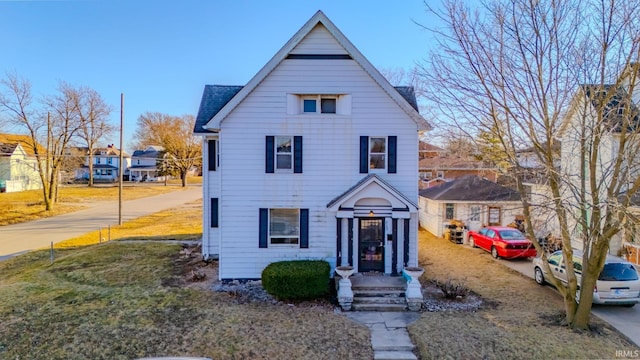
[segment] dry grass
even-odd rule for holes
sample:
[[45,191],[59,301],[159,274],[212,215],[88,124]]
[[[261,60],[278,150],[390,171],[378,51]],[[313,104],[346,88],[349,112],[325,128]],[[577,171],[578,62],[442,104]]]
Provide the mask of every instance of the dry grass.
[[[11,193],[0,193],[0,226],[30,221],[79,210],[91,203],[102,201],[118,201],[118,186],[111,184],[105,185],[101,184],[93,187],[84,186],[68,186],[59,188],[59,202],[55,204],[53,210],[46,212],[42,197],[42,190],[34,190]],[[129,200],[151,196],[178,190],[177,186],[163,186],[159,184],[138,185],[128,184],[123,189],[123,200]]]
[[[334,312],[334,307],[325,302],[277,305],[245,302],[232,294],[213,292],[210,287],[217,277],[217,262],[204,263],[196,250],[189,256],[185,256],[180,245],[155,241],[143,242],[113,241],[104,244],[56,249],[54,265],[50,264],[48,251],[32,252],[0,263],[0,359],[129,359],[154,356],[203,356],[215,359],[278,359],[286,357],[293,359],[371,359],[373,355],[367,329]],[[125,223],[121,239],[176,239],[182,234],[200,231],[201,209],[199,202]],[[193,269],[208,275],[204,282],[187,282]],[[76,238],[63,246],[77,246],[85,241]]]
[[463,280],[470,289],[484,298],[485,304],[479,312],[468,312],[423,313],[420,319],[409,327],[410,334],[423,359],[575,359],[614,358],[617,350],[635,350],[639,349],[607,324],[594,317],[592,321],[592,331],[580,333],[559,325],[563,312],[563,304],[560,296],[551,287],[540,287],[532,280],[492,260],[489,254],[477,249],[471,250],[435,237],[421,229],[419,246],[420,262],[426,269],[424,279],[444,281],[450,279]]
[[202,201],[200,200],[184,205],[181,207],[160,212],[133,220],[127,222],[120,226],[112,226],[109,231],[105,229],[88,233],[81,236],[63,241],[55,244],[55,248],[67,248],[91,245],[110,240],[153,240],[157,241],[166,240],[200,240],[202,233]]
[[231,295],[184,285],[188,270],[194,267],[217,267],[216,263],[206,265],[198,259],[186,259],[180,255],[181,246],[154,242],[142,243],[112,242],[73,250],[59,250],[54,264],[50,265],[47,251],[34,252],[0,263],[0,359],[129,359],[153,356],[202,356],[219,359],[372,359],[368,330],[333,312],[333,307],[321,304],[276,305],[249,303],[241,304]]

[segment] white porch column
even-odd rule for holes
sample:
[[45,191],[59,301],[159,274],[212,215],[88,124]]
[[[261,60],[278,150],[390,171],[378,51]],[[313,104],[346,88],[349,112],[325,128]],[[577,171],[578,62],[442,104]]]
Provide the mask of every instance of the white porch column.
[[352,227],[353,233],[353,269],[354,267],[356,273],[359,272],[358,265],[359,261],[358,260],[360,255],[358,249],[359,251],[359,218],[354,218],[353,221],[353,229]]
[[348,228],[348,218],[340,218],[341,234],[341,250],[340,248],[341,256],[341,266],[348,266],[349,264],[348,237],[349,233]]

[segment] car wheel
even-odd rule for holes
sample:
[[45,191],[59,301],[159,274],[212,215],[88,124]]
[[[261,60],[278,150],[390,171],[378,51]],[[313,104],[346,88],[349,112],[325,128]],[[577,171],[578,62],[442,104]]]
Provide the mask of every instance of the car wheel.
[[499,255],[496,247],[494,245],[491,249],[491,256],[492,254],[493,258],[498,259],[499,257]]
[[470,238],[469,236],[469,244],[472,248],[476,248],[477,247],[475,243],[475,240],[472,235]]
[[539,267],[536,267],[534,270],[534,278],[537,284],[542,285],[546,284],[545,283],[544,275],[542,271]]

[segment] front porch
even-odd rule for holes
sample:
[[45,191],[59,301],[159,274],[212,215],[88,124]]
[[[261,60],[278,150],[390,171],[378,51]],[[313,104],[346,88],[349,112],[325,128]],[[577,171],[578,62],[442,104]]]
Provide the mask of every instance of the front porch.
[[352,266],[357,273],[374,272],[389,275],[399,275],[405,267],[417,265],[417,240],[418,208],[416,204],[395,188],[374,173],[367,176],[328,204],[328,210],[335,211],[336,223],[336,266]]
[[336,268],[335,282],[340,306],[346,311],[381,311],[385,312],[398,311],[417,311],[421,309],[423,298],[419,278],[425,270],[415,267],[405,269],[402,276],[391,276],[383,274],[359,273],[349,275],[354,271],[351,266]]

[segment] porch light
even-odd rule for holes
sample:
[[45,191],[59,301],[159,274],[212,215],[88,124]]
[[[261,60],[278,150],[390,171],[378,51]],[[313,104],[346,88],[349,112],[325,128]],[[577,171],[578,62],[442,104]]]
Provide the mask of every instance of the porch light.
[[374,216],[374,212],[372,209],[369,213],[369,216],[372,217]]

